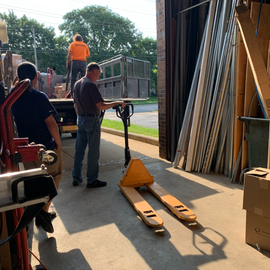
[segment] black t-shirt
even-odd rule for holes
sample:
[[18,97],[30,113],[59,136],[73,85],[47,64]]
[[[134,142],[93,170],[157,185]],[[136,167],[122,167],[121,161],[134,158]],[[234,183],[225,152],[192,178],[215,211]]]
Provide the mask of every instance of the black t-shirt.
[[74,87],[74,103],[76,103],[76,108],[79,115],[82,114],[93,114],[100,115],[100,111],[97,107],[96,104],[103,100],[98,88],[95,83],[85,76],[78,81],[76,83]]
[[53,150],[56,146],[55,142],[50,133],[45,122],[45,121],[52,113],[53,117],[57,113],[55,109],[51,103],[50,103],[48,98],[45,94],[34,89],[31,90],[27,89],[12,106],[12,112],[14,116],[19,138],[28,137],[29,139],[29,143],[34,142],[37,144],[42,144],[48,149]]

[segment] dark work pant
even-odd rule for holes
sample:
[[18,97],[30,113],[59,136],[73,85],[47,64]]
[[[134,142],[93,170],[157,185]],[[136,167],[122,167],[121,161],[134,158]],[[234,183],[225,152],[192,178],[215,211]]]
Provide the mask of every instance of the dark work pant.
[[84,76],[85,76],[86,70],[87,65],[85,61],[79,61],[76,60],[72,61],[72,67],[71,84],[70,88],[71,90],[71,94],[73,98],[73,91],[74,85],[77,80],[78,73],[80,72],[80,78]]

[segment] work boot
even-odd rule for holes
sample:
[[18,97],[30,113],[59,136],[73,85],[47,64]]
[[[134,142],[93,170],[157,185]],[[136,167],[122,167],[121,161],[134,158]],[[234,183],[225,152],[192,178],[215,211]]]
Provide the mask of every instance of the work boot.
[[[49,216],[51,221],[52,221],[57,217],[56,212],[46,212]],[[35,226],[40,226],[41,224],[40,219],[38,218],[36,218],[35,224],[37,225]]]
[[82,184],[82,180],[80,180],[74,179],[72,183],[73,185],[74,186],[78,186],[81,182]]
[[52,220],[57,217],[55,212],[49,213],[42,209],[41,209],[37,215],[36,218],[36,226],[40,226],[41,225],[44,230],[49,233],[53,233],[54,231],[53,225],[52,224]]
[[96,179],[93,183],[89,183],[87,184],[87,188],[90,188],[103,187],[107,185],[107,182],[103,181],[101,181],[97,179],[97,181]]

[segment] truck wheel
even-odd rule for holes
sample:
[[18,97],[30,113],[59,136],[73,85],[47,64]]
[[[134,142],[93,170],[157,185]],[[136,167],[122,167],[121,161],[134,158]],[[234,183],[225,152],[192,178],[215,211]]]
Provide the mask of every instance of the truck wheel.
[[73,138],[77,138],[77,133],[71,133],[71,134]]

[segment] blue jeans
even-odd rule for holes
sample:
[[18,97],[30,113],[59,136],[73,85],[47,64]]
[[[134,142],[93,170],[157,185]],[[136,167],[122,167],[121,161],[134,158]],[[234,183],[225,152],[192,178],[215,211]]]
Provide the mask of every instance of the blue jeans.
[[76,143],[75,150],[74,162],[74,166],[72,174],[74,180],[82,181],[81,172],[86,148],[88,143],[87,166],[87,174],[86,172],[87,179],[87,183],[93,183],[98,178],[99,168],[100,141],[101,129],[100,117],[95,117],[79,116],[78,114],[77,122],[78,126]]
[[72,68],[71,83],[70,87],[71,91],[72,96],[73,95],[73,91],[74,85],[77,80],[78,73],[80,72],[80,78],[84,76],[85,76],[86,70],[87,65],[85,61],[79,61],[76,60],[72,61]]

